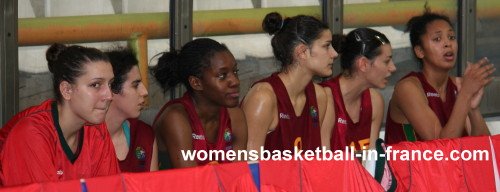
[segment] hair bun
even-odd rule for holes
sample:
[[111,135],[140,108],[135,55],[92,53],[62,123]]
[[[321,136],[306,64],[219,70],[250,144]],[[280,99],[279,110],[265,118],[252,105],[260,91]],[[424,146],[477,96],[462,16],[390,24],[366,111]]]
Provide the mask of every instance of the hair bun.
[[343,34],[334,34],[332,37],[332,45],[335,50],[338,54],[342,54],[344,52],[346,40],[347,36]]
[[67,46],[57,43],[53,43],[49,48],[46,53],[46,59],[48,62],[48,67],[50,72],[53,73],[54,64],[55,64],[58,59],[60,54],[65,50],[66,50]]
[[282,17],[279,13],[275,12],[271,12],[266,15],[263,21],[262,26],[263,30],[269,34],[272,35],[279,31],[282,27],[284,22]]

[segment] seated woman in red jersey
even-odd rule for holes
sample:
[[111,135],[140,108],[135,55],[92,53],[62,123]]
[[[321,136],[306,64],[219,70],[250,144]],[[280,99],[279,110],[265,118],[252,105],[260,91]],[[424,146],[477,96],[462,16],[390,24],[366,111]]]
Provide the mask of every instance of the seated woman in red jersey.
[[[331,127],[322,125],[326,113],[332,113],[328,117],[334,116],[333,111],[327,112],[328,100],[329,91],[311,81],[314,76],[326,77],[332,74],[333,61],[338,55],[332,46],[332,34],[327,25],[312,16],[299,15],[294,17],[283,19],[279,13],[274,12],[266,15],[263,21],[263,29],[273,36],[271,42],[275,58],[281,63],[281,71],[273,74],[269,77],[261,80],[254,84],[242,102],[242,106],[248,123],[248,150],[259,150],[263,145],[266,150],[292,150],[296,147],[303,150],[313,150],[323,145],[329,147]],[[321,130],[324,126],[328,130]]]
[[114,76],[112,67],[106,55],[97,49],[78,46],[67,46],[60,44],[54,44],[47,50],[46,57],[50,71],[53,75],[53,83],[56,100],[49,99],[37,106],[30,107],[16,115],[2,128],[2,132],[7,132],[0,140],[3,144],[0,156],[1,164],[1,178],[4,186],[10,186],[37,182],[58,181],[116,174],[120,172],[111,139],[104,123],[106,113],[112,99],[112,94],[109,86]]
[[148,95],[146,88],[142,82],[136,57],[131,49],[123,48],[119,48],[111,51],[105,52],[109,58],[112,65],[115,77],[111,85],[113,93],[113,99],[106,116],[106,125],[112,139],[121,170],[123,172],[141,172],[154,171],[158,170],[158,157],[155,134],[151,126],[137,119],[145,103],[145,99]]
[[399,81],[396,85],[389,106],[386,124],[386,132],[385,137],[386,143],[391,144],[403,141],[430,140],[441,138],[454,138],[469,135],[489,135],[488,129],[479,109],[484,87],[493,80],[491,76],[495,68],[485,57],[476,63],[468,65],[462,78],[454,77],[449,75],[450,71],[454,68],[456,61],[458,46],[454,29],[448,17],[431,12],[427,7],[424,14],[411,18],[407,24],[407,29],[410,33],[410,39],[414,54],[422,65],[422,70],[418,72],[412,72]]
[[173,51],[165,53],[159,58],[158,63],[154,71],[154,76],[165,92],[180,83],[184,84],[187,90],[183,97],[172,100],[165,104],[156,117],[153,126],[167,149],[173,168],[189,167],[211,163],[208,159],[201,159],[191,160],[183,158],[181,150],[187,151],[192,150],[200,151],[219,150],[225,151],[246,149],[247,136],[246,123],[243,112],[238,106],[239,98],[239,88],[238,67],[234,57],[226,46],[208,38],[202,38],[187,42],[180,51]]
[[344,37],[333,37],[341,40],[338,46],[334,45],[341,55],[341,66],[343,70],[341,74],[323,83],[322,85],[330,88],[332,91],[336,117],[332,133],[331,146],[332,150],[343,150],[347,146],[353,147],[358,150],[373,148],[377,139],[379,138],[379,133],[384,111],[384,102],[380,93],[373,88],[384,88],[388,81],[387,79],[396,68],[392,60],[392,49],[389,41],[385,35],[375,30],[368,28],[359,28],[350,32]]

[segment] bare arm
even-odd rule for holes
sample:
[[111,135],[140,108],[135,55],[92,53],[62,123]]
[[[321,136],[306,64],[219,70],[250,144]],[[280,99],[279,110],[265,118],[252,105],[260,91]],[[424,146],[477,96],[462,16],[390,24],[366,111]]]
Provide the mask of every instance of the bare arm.
[[192,139],[192,131],[187,112],[181,104],[175,104],[168,107],[162,114],[158,123],[154,125],[168,152],[173,168],[192,167],[197,166],[196,161],[184,160],[182,156],[181,150],[187,151],[188,150],[193,150]]
[[372,106],[372,120],[370,132],[370,142],[369,146],[370,150],[375,148],[376,141],[379,137],[380,130],[383,117],[384,113],[384,102],[383,98],[380,93],[376,90],[374,89],[370,89],[371,100]]
[[231,121],[231,125],[233,134],[233,138],[232,145],[233,143],[233,148],[235,151],[240,150],[246,150],[247,148],[247,126],[244,114],[241,108],[232,108],[228,109]]
[[473,109],[469,112],[468,117],[469,122],[470,120],[470,131],[471,129],[470,135],[475,136],[486,135],[490,135],[490,133],[486,123],[479,109]]
[[[334,123],[336,119],[334,106],[333,97],[331,90],[329,87],[323,87],[326,100],[325,103],[325,114],[322,122],[321,123],[321,144],[327,148],[325,149],[331,149],[330,142],[332,134]],[[319,107],[320,103],[318,103]]]
[[424,140],[431,140],[441,138],[451,138],[460,137],[464,129],[465,121],[469,108],[471,95],[469,94],[459,93],[449,120],[445,127],[441,127],[439,119],[428,105],[426,96],[420,84],[416,78],[407,78],[396,85],[393,96],[393,101],[401,110],[408,121],[413,127],[416,133]]
[[[476,136],[483,135],[490,135],[488,128],[479,108],[480,104],[484,91],[484,87],[474,94],[471,100],[471,109],[468,114],[468,116],[466,120],[466,125],[467,133],[470,135]],[[460,92],[461,88],[462,79],[458,77],[456,78],[455,79],[455,84]]]
[[276,97],[271,87],[268,83],[260,83],[253,86],[250,90],[245,98],[242,103],[242,108],[244,112],[248,127],[248,137],[247,150],[259,150],[261,146],[264,146],[267,133],[275,129],[277,125],[278,121],[277,115],[278,117],[277,104]]
[[416,78],[409,78],[402,81],[396,85],[394,96],[396,105],[400,108],[417,133],[425,140],[430,140],[440,138],[451,138],[460,137],[465,127],[465,121],[471,108],[471,100],[475,94],[483,87],[493,80],[490,76],[494,72],[494,67],[486,60],[484,59],[475,64],[468,65],[465,71],[462,84],[461,82],[461,89],[458,93],[457,98],[447,123],[443,128],[441,126],[437,117],[429,107],[428,107],[426,98],[420,84]]
[[153,144],[153,151],[150,168],[150,171],[157,171],[159,170],[158,155],[158,149],[156,137]]

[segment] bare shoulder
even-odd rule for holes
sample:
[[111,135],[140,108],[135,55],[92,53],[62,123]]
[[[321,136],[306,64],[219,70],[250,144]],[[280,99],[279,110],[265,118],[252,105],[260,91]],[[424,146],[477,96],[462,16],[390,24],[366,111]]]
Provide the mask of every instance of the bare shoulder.
[[[382,95],[378,90],[371,88],[369,89],[372,103],[373,106],[374,104],[374,107],[381,107],[379,106],[383,107],[384,103],[384,100]],[[376,105],[378,106],[375,106]]]
[[314,83],[314,85],[316,96],[319,99],[326,99],[328,95],[327,96],[327,91],[328,91],[332,90],[328,87],[324,87],[318,84]]
[[238,121],[244,120],[245,116],[244,118],[244,113],[242,109],[238,107],[233,107],[235,108],[228,108],[228,112],[231,120],[233,121],[234,120],[240,120]]
[[403,79],[396,84],[394,88],[394,92],[395,96],[397,94],[409,92],[414,94],[415,93],[424,93],[423,88],[419,80],[415,77],[410,77]]
[[158,120],[153,126],[156,129],[160,127],[170,127],[166,125],[168,125],[181,121],[189,121],[188,118],[189,117],[187,112],[183,105],[179,103],[178,103],[170,105],[166,108],[165,109],[159,117]]
[[382,117],[385,109],[385,104],[384,99],[382,95],[378,90],[371,88],[368,90],[370,91],[370,95],[372,108],[372,116],[373,118],[378,117]]
[[269,83],[265,82],[261,82],[254,85],[249,91],[242,102],[242,106],[244,107],[248,104],[253,104],[257,103],[264,104],[271,107],[276,105],[277,102],[275,93],[272,87]]

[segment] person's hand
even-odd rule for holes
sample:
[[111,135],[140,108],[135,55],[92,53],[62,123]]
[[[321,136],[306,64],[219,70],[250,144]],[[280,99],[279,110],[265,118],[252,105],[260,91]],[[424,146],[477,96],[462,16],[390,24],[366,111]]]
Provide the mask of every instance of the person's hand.
[[[481,102],[483,94],[484,94],[484,87],[480,89],[476,93],[472,95],[470,107],[472,108],[470,109],[477,109],[479,106]],[[461,90],[462,78],[457,78],[455,84],[456,82],[457,90],[459,91]]]
[[480,101],[480,97],[482,97],[482,93],[477,93],[493,80],[493,78],[491,75],[495,70],[494,65],[490,63],[487,58],[482,58],[477,62],[473,64],[469,62],[468,63],[461,82],[456,84],[460,84],[460,91],[471,96],[471,97],[475,98],[476,102],[476,108]]
[[471,106],[470,104],[471,109],[477,109],[479,106],[481,102],[484,91],[484,87],[482,88],[472,96],[471,101]]

